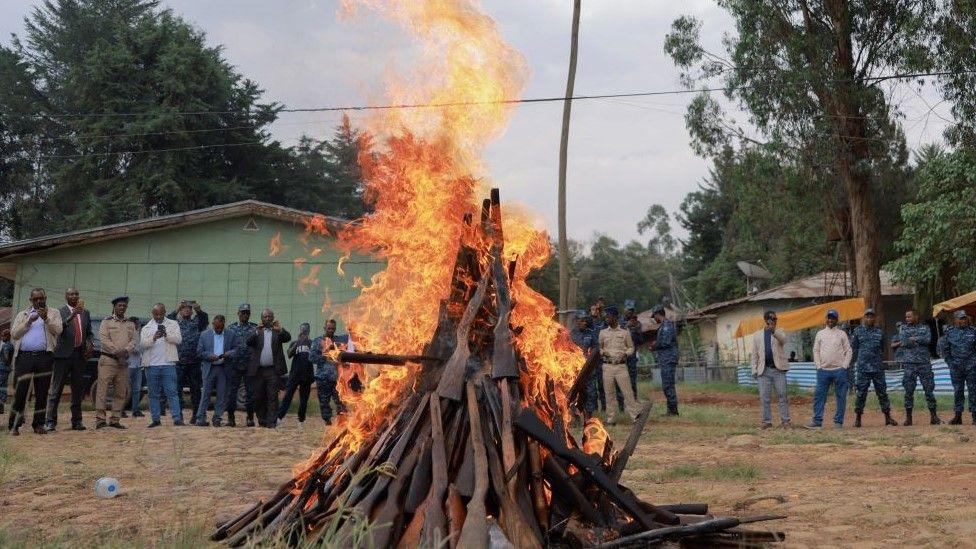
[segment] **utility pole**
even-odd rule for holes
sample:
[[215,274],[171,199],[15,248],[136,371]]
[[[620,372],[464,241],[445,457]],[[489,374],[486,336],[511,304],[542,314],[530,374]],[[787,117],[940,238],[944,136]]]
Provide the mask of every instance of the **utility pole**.
[[[564,311],[569,310],[569,250],[567,232],[566,203],[566,183],[569,128],[574,90],[577,61],[579,27],[581,4],[581,0],[574,0],[569,67],[563,112],[559,157],[558,194],[558,228],[559,310]],[[563,313],[560,322],[564,325],[568,325],[568,313]]]

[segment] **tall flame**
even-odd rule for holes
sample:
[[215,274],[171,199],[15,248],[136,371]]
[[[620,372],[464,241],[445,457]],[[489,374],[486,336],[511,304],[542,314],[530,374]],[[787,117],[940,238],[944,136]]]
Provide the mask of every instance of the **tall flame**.
[[[448,295],[454,263],[464,228],[462,213],[476,210],[476,199],[486,194],[486,174],[481,158],[484,147],[503,131],[513,110],[510,100],[520,98],[527,74],[523,57],[504,41],[495,22],[482,12],[476,0],[342,0],[348,13],[363,5],[401,24],[420,45],[420,59],[409,80],[400,77],[387,85],[387,101],[396,104],[427,104],[429,108],[383,110],[365,121],[367,132],[381,143],[379,153],[362,154],[359,160],[367,183],[366,195],[375,201],[375,212],[358,224],[348,226],[337,235],[340,249],[370,253],[385,260],[387,268],[362,285],[361,295],[341,311],[358,348],[386,353],[420,354],[437,327],[440,301]],[[511,286],[515,307],[511,320],[518,329],[514,342],[527,364],[528,375],[522,377],[523,388],[529,397],[544,394],[546,376],[553,378],[559,388],[569,387],[583,360],[563,329],[553,320],[554,306],[525,283],[529,272],[544,265],[550,254],[548,238],[525,216],[506,209],[503,221],[506,259],[517,263]],[[402,367],[383,367],[367,380],[364,392],[354,393],[339,384],[350,411],[346,425],[347,447],[354,450],[377,428],[390,404],[414,381],[421,366],[409,364]]]

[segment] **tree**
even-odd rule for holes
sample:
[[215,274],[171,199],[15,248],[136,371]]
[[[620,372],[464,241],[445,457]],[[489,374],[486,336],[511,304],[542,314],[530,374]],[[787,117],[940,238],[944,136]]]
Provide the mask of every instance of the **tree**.
[[685,266],[684,271],[688,276],[699,272],[716,259],[723,249],[724,233],[732,214],[731,203],[724,199],[714,180],[715,175],[712,171],[712,177],[699,185],[699,189],[688,194],[679,207],[680,213],[675,216],[679,225],[688,232],[688,236],[681,244]]
[[[894,121],[895,110],[879,85],[890,74],[927,67],[926,32],[927,18],[934,8],[934,0],[826,0],[817,3],[806,0],[719,0],[735,21],[736,34],[725,38],[727,59],[703,49],[699,39],[700,22],[687,16],[675,21],[664,48],[683,71],[682,80],[691,87],[701,78],[722,78],[727,96],[750,113],[750,121],[768,140],[760,144],[781,155],[802,159],[821,188],[827,207],[834,187],[843,191],[837,212],[823,211],[837,222],[843,236],[850,239],[848,262],[861,296],[882,313],[879,269],[882,249],[877,228],[875,197],[885,182],[876,176],[906,159],[903,136]],[[725,117],[715,100],[705,92],[693,101],[686,118],[698,152],[714,152],[735,141],[754,144],[758,141]]]
[[658,204],[654,204],[649,207],[643,219],[639,221],[637,225],[638,233],[643,236],[645,232],[651,233],[650,239],[647,245],[648,249],[663,257],[667,257],[671,256],[675,253],[677,246],[677,242],[671,234],[670,218],[663,206]]
[[976,48],[973,43],[973,36],[976,36],[976,0],[954,0],[946,3],[936,22],[935,57],[943,74],[940,78],[944,97],[951,102],[955,123],[947,128],[946,137],[950,143],[976,150]]
[[972,267],[976,262],[976,155],[970,150],[962,150],[949,153],[930,148],[921,155],[918,174],[919,192],[915,201],[900,208],[905,227],[894,248],[903,255],[886,266],[899,280],[915,285],[920,302],[934,302],[976,289],[976,272]]

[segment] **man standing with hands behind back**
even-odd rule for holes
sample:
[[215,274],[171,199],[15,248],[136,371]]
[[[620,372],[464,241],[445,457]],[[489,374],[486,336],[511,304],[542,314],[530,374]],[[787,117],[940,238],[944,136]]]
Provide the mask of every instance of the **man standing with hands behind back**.
[[91,355],[92,347],[92,335],[90,313],[85,308],[77,288],[68,288],[65,293],[66,304],[58,309],[62,319],[63,328],[54,351],[54,366],[52,382],[47,403],[45,429],[50,432],[55,430],[58,419],[58,409],[66,382],[70,383],[71,393],[71,430],[85,430],[82,420],[81,404],[84,394],[83,376],[87,357]]
[[283,344],[291,340],[290,334],[280,326],[279,322],[275,320],[273,311],[266,309],[262,313],[261,326],[247,338],[246,345],[251,348],[250,362],[247,373],[252,382],[254,394],[254,409],[261,427],[276,428],[278,407],[278,379],[287,373]]
[[[113,314],[103,320],[99,328],[99,337],[101,345],[101,352],[98,363],[98,377],[96,401],[96,430],[107,426],[119,429],[126,429],[120,422],[120,416],[129,395],[130,382],[128,368],[128,358],[138,343],[134,324],[125,315],[129,300],[125,295],[112,300]],[[106,425],[106,400],[110,383],[114,386],[111,418]]]
[[777,317],[775,312],[767,310],[764,314],[765,328],[753,335],[751,349],[751,368],[753,377],[757,379],[762,411],[762,429],[772,428],[771,401],[771,391],[775,390],[778,400],[778,408],[781,424],[784,428],[789,428],[791,424],[789,415],[786,374],[789,368],[784,349],[786,338],[785,332],[777,327]]
[[55,309],[48,309],[45,291],[41,288],[35,288],[29,293],[31,306],[17,314],[12,324],[11,335],[14,342],[14,376],[15,394],[9,417],[8,424],[12,436],[20,435],[19,428],[24,422],[24,414],[29,391],[32,383],[34,387],[35,408],[32,418],[32,428],[36,434],[46,434],[43,425],[45,421],[45,411],[53,366],[53,353],[57,339],[63,329],[60,313]]

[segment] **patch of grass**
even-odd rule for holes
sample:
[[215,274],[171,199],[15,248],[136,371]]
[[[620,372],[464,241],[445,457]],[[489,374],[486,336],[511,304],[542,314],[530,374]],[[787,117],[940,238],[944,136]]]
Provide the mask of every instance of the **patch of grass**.
[[740,461],[736,461],[728,464],[722,464],[711,467],[703,467],[699,464],[691,463],[680,464],[675,466],[666,468],[660,472],[643,475],[647,480],[659,483],[687,479],[706,479],[720,481],[749,481],[759,478],[760,472],[758,467]]
[[[8,476],[15,465],[26,461],[26,457],[7,446],[7,437],[4,436],[0,438],[0,484],[6,481]],[[4,546],[1,542],[0,546]]]
[[919,465],[923,463],[915,456],[908,454],[903,455],[893,456],[886,456],[876,461],[875,463],[881,465],[900,465],[904,466]]
[[759,468],[753,465],[738,461],[731,464],[725,465],[721,465],[709,470],[708,477],[717,480],[740,481],[754,480],[760,477]]
[[704,472],[702,468],[696,464],[681,464],[676,466],[665,469],[660,475],[661,481],[665,481],[686,478],[694,478],[703,476]]
[[794,430],[782,430],[774,432],[766,438],[766,443],[773,445],[781,444],[798,445],[823,444],[834,444],[848,446],[854,443],[841,434],[829,432],[821,430],[814,431],[800,430],[796,429]]
[[728,407],[709,405],[684,405],[681,410],[681,415],[676,420],[691,422],[698,425],[715,426],[720,426],[741,425],[744,421]]

